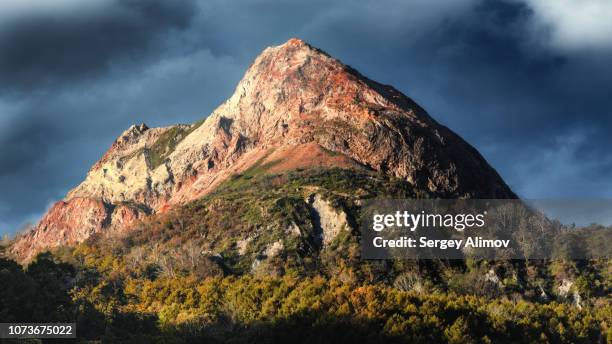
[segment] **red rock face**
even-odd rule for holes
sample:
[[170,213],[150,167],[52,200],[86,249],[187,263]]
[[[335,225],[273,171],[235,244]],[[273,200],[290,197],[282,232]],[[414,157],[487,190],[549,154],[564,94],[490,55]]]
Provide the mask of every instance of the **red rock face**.
[[[372,81],[334,58],[298,39],[292,39],[280,46],[268,48],[255,60],[238,85],[234,94],[202,123],[192,125],[149,129],[146,125],[132,126],[117,139],[106,154],[92,167],[85,181],[69,193],[65,201],[55,205],[33,231],[17,239],[12,252],[21,257],[29,257],[40,248],[80,242],[94,233],[127,228],[132,222],[150,212],[158,212],[205,195],[231,175],[243,171],[262,159],[283,160],[275,167],[279,170],[312,166],[360,167],[380,171],[405,180],[440,197],[503,198],[517,197],[477,151],[449,129],[439,124],[413,101],[392,87]],[[326,151],[336,152],[334,159],[324,155]]]
[[120,229],[143,217],[145,213],[137,209],[125,205],[111,206],[99,200],[84,198],[74,198],[68,201],[57,202],[47,213],[34,229],[22,235],[12,247],[12,252],[23,260],[29,260],[35,253],[47,248],[75,244],[83,241],[94,234],[113,229]]

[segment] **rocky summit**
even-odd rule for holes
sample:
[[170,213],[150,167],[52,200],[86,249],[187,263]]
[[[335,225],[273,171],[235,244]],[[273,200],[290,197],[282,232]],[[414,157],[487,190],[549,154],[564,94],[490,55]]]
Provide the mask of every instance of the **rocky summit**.
[[233,175],[242,173],[257,164],[275,162],[270,172],[280,172],[314,167],[370,170],[402,180],[436,197],[445,198],[511,198],[516,197],[496,172],[475,149],[449,129],[438,123],[422,108],[395,88],[372,81],[338,60],[300,40],[294,38],[282,45],[265,49],[254,61],[238,85],[233,95],[202,121],[189,125],[177,125],[160,128],[150,128],[143,124],[132,126],[118,137],[104,156],[90,169],[85,180],[52,207],[34,229],[19,236],[12,245],[11,252],[22,260],[27,260],[44,248],[81,242],[95,233],[127,230],[136,221],[205,196]]

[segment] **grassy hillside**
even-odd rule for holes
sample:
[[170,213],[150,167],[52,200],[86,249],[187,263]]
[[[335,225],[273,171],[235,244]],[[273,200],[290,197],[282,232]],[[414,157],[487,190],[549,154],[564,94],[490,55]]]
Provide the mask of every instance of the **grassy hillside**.
[[[181,343],[204,339],[208,342],[396,342],[507,343],[522,342],[587,343],[612,341],[611,265],[609,261],[401,261],[360,261],[359,256],[359,236],[355,226],[359,221],[361,201],[371,198],[424,198],[429,196],[425,190],[414,190],[408,183],[364,170],[328,169],[301,170],[279,174],[268,174],[272,164],[259,164],[240,175],[233,176],[212,194],[179,208],[149,218],[127,233],[94,238],[75,247],[63,247],[41,255],[25,269],[6,259],[0,261],[0,318],[7,321],[56,321],[78,319],[79,335],[86,339],[97,339]],[[346,218],[347,225],[327,245],[323,243],[312,199],[316,196]],[[570,290],[563,292],[558,286],[571,282]]]

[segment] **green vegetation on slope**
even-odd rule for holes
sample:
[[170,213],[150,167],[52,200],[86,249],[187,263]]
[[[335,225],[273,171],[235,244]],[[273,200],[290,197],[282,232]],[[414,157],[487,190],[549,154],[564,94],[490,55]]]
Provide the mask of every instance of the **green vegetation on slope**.
[[150,168],[154,169],[162,165],[175,149],[178,144],[187,136],[203,124],[204,120],[202,120],[190,125],[192,126],[178,125],[173,127],[164,132],[151,147],[146,148],[142,151],[146,158]]
[[[25,270],[9,260],[0,260],[0,317],[9,321],[59,321],[63,319],[77,319],[80,337],[107,341],[184,343],[197,342],[375,342],[408,343],[420,342],[485,343],[547,342],[554,343],[587,343],[612,341],[611,261],[400,261],[360,261],[359,256],[359,237],[354,230],[342,232],[326,247],[321,246],[309,199],[314,194],[319,195],[337,209],[346,213],[352,227],[359,222],[361,200],[379,197],[428,197],[427,192],[414,189],[406,182],[368,171],[339,169],[314,169],[275,174],[266,173],[272,165],[258,165],[233,177],[208,196],[163,214],[152,216],[125,234],[94,238],[75,247],[60,247],[51,254],[42,254]],[[574,282],[569,295],[562,295],[557,287],[565,280]],[[277,255],[266,256],[267,248],[279,241],[283,248]],[[499,279],[499,283],[489,279],[491,270]],[[575,292],[581,296],[580,307],[576,306]]]

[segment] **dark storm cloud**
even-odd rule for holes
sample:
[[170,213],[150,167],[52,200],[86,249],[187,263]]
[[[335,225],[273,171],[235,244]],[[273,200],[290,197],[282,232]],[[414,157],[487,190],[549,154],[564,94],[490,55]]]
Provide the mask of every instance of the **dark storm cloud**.
[[160,0],[148,1],[126,0],[104,1],[99,8],[91,9],[78,7],[57,12],[36,12],[28,16],[9,18],[0,28],[0,74],[3,78],[0,82],[0,92],[29,92],[47,87],[58,87],[57,83],[77,82],[101,75],[110,68],[111,63],[141,63],[158,53],[156,49],[170,29],[183,29],[188,26],[195,9],[192,1],[170,1]]
[[456,127],[487,154],[487,146],[496,147],[487,156],[502,172],[520,194],[526,197],[612,196],[612,185],[609,181],[610,155],[607,148],[612,142],[609,133],[612,128],[611,99],[612,74],[608,72],[607,61],[611,56],[604,46],[599,53],[551,49],[547,44],[549,37],[534,37],[527,31],[536,14],[519,3],[490,2],[483,6],[477,6],[472,14],[462,21],[450,24],[440,37],[439,47],[457,47],[451,58],[435,61],[437,66],[447,66],[447,80],[441,82],[443,94],[453,97],[451,104],[464,104],[459,118],[454,118],[457,110],[440,108],[441,118],[452,127]]
[[589,0],[598,11],[578,7],[578,2],[547,0],[446,0],[328,1],[292,2],[268,0],[218,1],[128,1],[90,0],[97,5],[90,8],[75,0],[44,0],[70,3],[59,10],[20,11],[18,15],[0,17],[0,190],[0,231],[11,231],[25,221],[35,221],[46,208],[77,183],[121,131],[133,123],[144,122],[156,126],[191,121],[205,116],[228,96],[253,58],[267,46],[279,44],[296,35],[331,53],[373,79],[393,85],[420,103],[437,119],[474,144],[522,197],[612,197],[612,155],[607,151],[612,144],[612,75],[607,65],[612,56],[612,40],[601,34],[610,27],[606,15],[612,8],[605,0]]
[[[148,108],[136,103],[129,109],[119,107],[129,101],[119,99],[122,95],[133,95],[132,101],[144,103],[142,94],[131,90],[140,88],[138,79],[145,79],[139,71],[157,63],[166,54],[164,49],[175,35],[188,28],[196,11],[194,1],[173,2],[158,0],[145,2],[132,0],[94,0],[87,2],[67,1],[68,7],[58,1],[41,1],[41,8],[27,7],[15,2],[21,11],[10,12],[13,5],[10,1],[3,5],[3,11],[0,15],[0,187],[0,233],[12,231],[26,221],[35,222],[48,206],[82,178],[89,165],[95,160],[127,123],[145,120],[144,115],[137,111],[150,112]],[[159,113],[152,110],[145,118],[150,119]],[[178,101],[174,104],[179,108],[185,101]],[[157,104],[159,109],[167,109]]]

